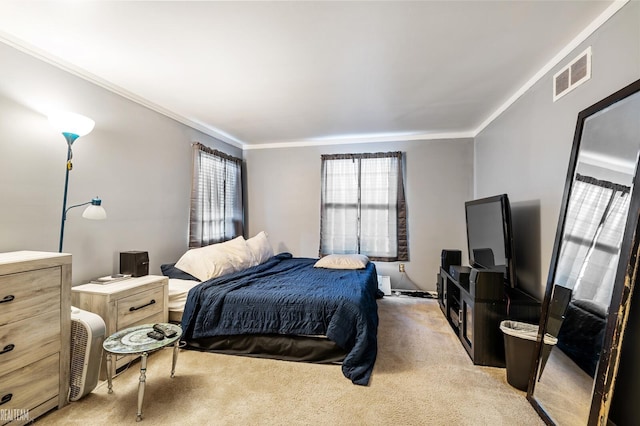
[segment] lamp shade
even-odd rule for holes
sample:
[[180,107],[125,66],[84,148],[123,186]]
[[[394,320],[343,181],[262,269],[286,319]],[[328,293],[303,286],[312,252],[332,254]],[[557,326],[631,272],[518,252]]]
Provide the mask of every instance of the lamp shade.
[[47,116],[51,125],[61,133],[69,133],[78,136],[78,137],[83,136],[91,132],[95,126],[95,122],[91,119],[82,115],[70,112],[62,111],[54,111]]
[[90,204],[84,211],[82,215],[83,218],[94,220],[102,220],[106,219],[107,215],[105,209],[101,205],[101,200],[98,198],[93,198]]

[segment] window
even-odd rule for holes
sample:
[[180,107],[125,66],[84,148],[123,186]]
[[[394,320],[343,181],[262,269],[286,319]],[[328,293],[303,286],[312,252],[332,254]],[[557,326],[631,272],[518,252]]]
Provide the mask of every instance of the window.
[[242,160],[204,146],[196,142],[193,146],[193,173],[191,198],[189,248],[200,247],[227,240],[243,234],[244,218],[242,199]]
[[406,208],[404,195],[401,151],[391,153],[323,155],[321,159],[322,165],[320,255],[357,253],[367,255],[371,260],[384,261],[408,260],[406,225]]

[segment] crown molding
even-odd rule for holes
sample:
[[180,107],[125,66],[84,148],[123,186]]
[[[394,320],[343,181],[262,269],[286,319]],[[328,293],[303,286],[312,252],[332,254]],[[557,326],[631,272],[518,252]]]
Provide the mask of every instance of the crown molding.
[[323,146],[353,144],[376,143],[401,142],[423,140],[432,140],[451,139],[474,138],[473,131],[467,131],[465,132],[433,133],[414,134],[384,135],[377,136],[373,135],[362,136],[342,137],[315,139],[258,144],[244,145],[243,150],[272,149],[317,146]]

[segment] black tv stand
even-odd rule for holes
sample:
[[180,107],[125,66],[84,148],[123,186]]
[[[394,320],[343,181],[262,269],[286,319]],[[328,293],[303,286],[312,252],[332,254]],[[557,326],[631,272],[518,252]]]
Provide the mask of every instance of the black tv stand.
[[502,333],[499,327],[501,321],[508,319],[538,324],[540,315],[540,302],[518,289],[505,286],[504,273],[497,271],[473,269],[468,282],[458,281],[447,271],[441,268],[437,278],[438,301],[441,309],[474,364],[488,366],[505,367],[504,344]]

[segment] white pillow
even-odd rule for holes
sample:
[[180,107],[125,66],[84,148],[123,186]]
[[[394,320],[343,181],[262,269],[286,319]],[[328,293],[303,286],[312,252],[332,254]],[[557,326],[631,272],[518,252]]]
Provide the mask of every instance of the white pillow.
[[225,251],[229,260],[235,271],[243,270],[254,265],[254,257],[246,242],[242,236],[240,236],[233,239],[219,244],[220,248]]
[[245,241],[254,258],[253,266],[258,265],[263,263],[270,259],[274,254],[270,243],[267,235],[263,230],[255,236]]
[[229,273],[236,271],[226,251],[222,246],[224,244],[214,244],[207,246],[189,250],[176,262],[175,267],[203,281]]
[[243,237],[239,236],[234,239],[200,248],[188,250],[176,263],[175,267],[192,275],[202,281],[217,277],[225,274],[246,269],[254,264],[254,257]]
[[365,269],[369,261],[367,256],[360,254],[345,254],[341,255],[335,254],[327,255],[319,259],[314,265],[313,267],[335,269]]

